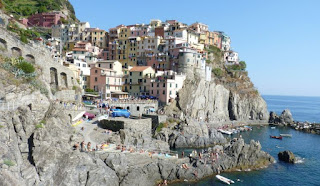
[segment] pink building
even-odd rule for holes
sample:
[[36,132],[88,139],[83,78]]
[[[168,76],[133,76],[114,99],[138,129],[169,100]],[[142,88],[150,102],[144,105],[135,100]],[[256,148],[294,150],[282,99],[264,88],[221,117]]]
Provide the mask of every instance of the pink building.
[[48,13],[41,13],[35,14],[29,17],[28,20],[28,26],[32,26],[47,27],[52,27],[50,26],[55,25],[59,24],[61,18],[65,18],[66,20],[66,16],[60,12],[50,12]]
[[167,71],[161,72],[159,71],[157,75],[158,75],[162,73],[163,74],[153,79],[150,80],[150,87],[149,91],[151,96],[155,96],[156,97],[163,103],[167,104],[172,100],[176,98],[177,94],[177,93],[182,87],[186,76],[182,74],[178,74],[172,71]]

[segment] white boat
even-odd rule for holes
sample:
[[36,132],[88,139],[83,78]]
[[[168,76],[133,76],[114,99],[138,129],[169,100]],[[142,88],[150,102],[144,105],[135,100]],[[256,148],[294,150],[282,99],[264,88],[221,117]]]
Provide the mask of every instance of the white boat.
[[225,177],[224,177],[220,175],[216,175],[216,178],[225,183],[229,185],[232,183],[234,183],[234,181]]
[[292,137],[292,134],[280,134],[280,136],[285,137]]
[[108,119],[109,116],[107,115],[103,115],[99,117],[98,119],[99,123],[101,120]]
[[277,127],[271,127],[271,129],[275,129]]
[[233,132],[220,129],[218,131],[224,134],[231,135]]

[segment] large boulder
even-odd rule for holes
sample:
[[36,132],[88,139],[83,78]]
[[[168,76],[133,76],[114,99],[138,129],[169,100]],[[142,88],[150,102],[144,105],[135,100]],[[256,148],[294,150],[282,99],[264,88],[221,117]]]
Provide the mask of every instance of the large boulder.
[[279,152],[278,155],[279,160],[289,163],[295,163],[295,158],[294,154],[290,151],[282,151],[284,152]]
[[287,109],[283,111],[280,116],[280,122],[283,124],[289,124],[293,123],[293,118],[291,113],[289,109]]
[[274,112],[272,111],[270,112],[269,123],[274,124],[279,124],[280,122],[280,117]]

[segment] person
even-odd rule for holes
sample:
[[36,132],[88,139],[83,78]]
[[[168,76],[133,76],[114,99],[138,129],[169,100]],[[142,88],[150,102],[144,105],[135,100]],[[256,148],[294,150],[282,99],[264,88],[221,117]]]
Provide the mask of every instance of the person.
[[184,152],[183,150],[181,154],[182,158],[184,158]]
[[81,152],[85,152],[86,150],[85,145],[83,140],[81,143],[81,149],[80,150]]
[[91,142],[88,142],[87,147],[87,151],[91,151]]
[[163,185],[167,185],[167,180],[164,180]]
[[81,130],[84,131],[84,127],[81,127]]
[[182,168],[187,169],[189,169],[188,165],[184,163],[182,164]]
[[73,147],[74,147],[74,150],[78,150],[79,146],[80,146],[78,141]]

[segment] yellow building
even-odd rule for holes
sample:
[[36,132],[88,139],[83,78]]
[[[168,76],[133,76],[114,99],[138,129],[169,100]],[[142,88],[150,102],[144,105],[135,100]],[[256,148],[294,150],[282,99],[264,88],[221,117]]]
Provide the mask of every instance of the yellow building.
[[90,36],[90,42],[93,43],[91,44],[100,48],[106,48],[107,44],[106,37],[107,39],[106,34],[107,32],[106,31],[101,29],[95,28],[96,29],[91,29],[89,30]]
[[135,66],[129,70],[129,74],[125,80],[124,91],[128,91],[131,96],[135,96],[137,97],[141,95],[149,95],[150,83],[146,80],[149,79],[155,76],[155,70],[150,66]]
[[204,44],[207,46],[212,45],[214,45],[214,32],[207,31],[205,34],[206,34],[206,39]]

